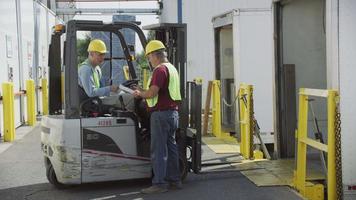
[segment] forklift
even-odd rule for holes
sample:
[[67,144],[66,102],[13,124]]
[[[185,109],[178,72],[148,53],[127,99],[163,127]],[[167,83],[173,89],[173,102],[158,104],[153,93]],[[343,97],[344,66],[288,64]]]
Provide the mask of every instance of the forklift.
[[[149,116],[145,108],[143,100],[135,99],[132,95],[125,93],[114,94],[108,97],[92,97],[80,103],[79,96],[77,48],[77,31],[103,31],[118,36],[124,55],[123,59],[127,62],[129,74],[132,79],[121,84],[128,87],[138,83],[135,67],[135,58],[130,53],[130,47],[122,33],[122,29],[129,29],[137,35],[143,48],[147,45],[147,41],[143,32],[135,22],[121,22],[105,23],[101,21],[71,20],[65,25],[57,25],[53,31],[49,48],[49,115],[41,117],[41,148],[44,155],[44,162],[48,181],[56,187],[61,188],[65,186],[87,183],[148,178],[153,177],[150,161],[150,141]],[[167,47],[169,59],[178,69],[180,75],[182,99],[179,109],[180,118],[179,125],[176,135],[180,157],[179,161],[182,181],[190,170],[196,173],[200,172],[201,156],[201,85],[193,81],[186,81],[185,31],[186,27],[179,24],[155,26],[156,39],[161,39]],[[111,52],[105,59],[111,63],[115,58]],[[134,102],[132,108],[127,109],[128,102]],[[112,50],[113,41],[110,37],[110,49]],[[167,34],[158,34],[166,31]],[[159,38],[163,35],[167,38]]]

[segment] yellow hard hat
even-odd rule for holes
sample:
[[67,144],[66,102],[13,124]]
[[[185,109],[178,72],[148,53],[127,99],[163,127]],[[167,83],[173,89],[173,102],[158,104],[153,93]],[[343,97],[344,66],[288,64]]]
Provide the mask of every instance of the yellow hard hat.
[[163,49],[165,49],[165,47],[163,43],[161,41],[157,40],[152,40],[146,45],[145,50],[145,54],[146,56],[151,53],[158,50]]
[[92,40],[89,44],[88,48],[88,52],[92,52],[107,53],[106,46],[104,42],[102,40],[98,39],[96,39]]

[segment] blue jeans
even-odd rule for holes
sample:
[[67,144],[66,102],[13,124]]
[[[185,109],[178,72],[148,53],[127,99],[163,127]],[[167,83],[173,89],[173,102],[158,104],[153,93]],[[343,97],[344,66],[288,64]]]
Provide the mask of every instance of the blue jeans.
[[175,138],[175,133],[178,127],[178,123],[179,117],[178,112],[173,110],[169,110],[167,111],[158,111],[152,112],[151,117],[151,160],[154,176],[152,180],[152,184],[160,186],[165,187],[167,184],[166,180],[173,182],[180,182],[179,157],[177,144]]

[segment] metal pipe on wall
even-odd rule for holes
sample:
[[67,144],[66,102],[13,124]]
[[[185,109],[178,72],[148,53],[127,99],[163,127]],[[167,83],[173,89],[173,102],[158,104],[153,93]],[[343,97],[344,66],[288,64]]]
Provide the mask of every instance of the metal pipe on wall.
[[[16,8],[17,28],[17,32],[18,46],[19,46],[18,50],[18,54],[19,74],[19,90],[22,90],[24,87],[24,77],[22,71],[23,73],[23,53],[22,49],[23,45],[22,30],[22,26],[21,9],[21,5],[20,0],[16,0]],[[24,122],[24,111],[23,113],[24,105],[24,97],[22,96],[20,96],[20,123],[23,124]]]
[[[38,3],[37,1],[33,3],[34,9],[34,35],[33,56],[34,54],[33,59],[32,72],[30,77],[29,78],[34,80],[37,86],[38,79],[38,75],[39,59],[38,55],[39,53],[39,39],[40,21],[39,23],[40,17],[38,16],[40,12],[40,8]],[[39,103],[37,100],[36,102],[36,106],[38,109],[39,105]],[[38,91],[37,89],[36,92],[36,96],[39,96]]]
[[177,9],[178,19],[178,23],[182,23],[182,0],[177,0]]

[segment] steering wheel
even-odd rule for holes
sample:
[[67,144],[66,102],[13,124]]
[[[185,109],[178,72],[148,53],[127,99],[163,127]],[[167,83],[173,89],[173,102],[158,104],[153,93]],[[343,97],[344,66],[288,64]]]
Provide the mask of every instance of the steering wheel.
[[98,97],[91,97],[81,102],[80,107],[81,116],[90,117],[95,116],[99,116],[103,114],[103,107],[102,100]]
[[134,79],[132,80],[128,80],[122,83],[123,86],[131,88],[131,86],[136,85],[138,85],[138,81],[140,81],[138,79]]

